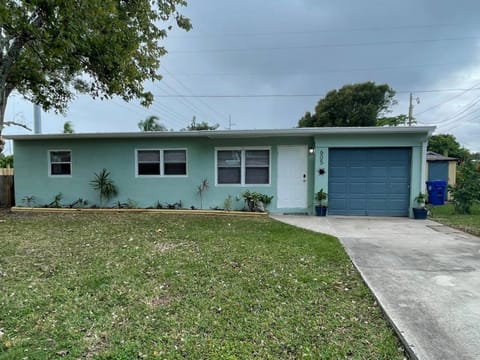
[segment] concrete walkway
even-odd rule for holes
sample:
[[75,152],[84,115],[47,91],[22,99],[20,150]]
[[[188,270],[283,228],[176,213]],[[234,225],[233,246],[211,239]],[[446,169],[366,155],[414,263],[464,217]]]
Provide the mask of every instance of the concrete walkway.
[[338,237],[367,284],[373,292],[410,352],[419,359],[440,360],[480,359],[480,238],[463,233],[429,220],[424,221],[402,218],[338,217],[334,216],[320,217],[275,215],[274,219],[318,232],[326,233]]

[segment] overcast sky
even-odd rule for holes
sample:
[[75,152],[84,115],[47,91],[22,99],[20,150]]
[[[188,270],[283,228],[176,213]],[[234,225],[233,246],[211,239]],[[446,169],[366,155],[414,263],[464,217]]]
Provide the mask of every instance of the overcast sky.
[[[160,71],[164,78],[161,82],[146,85],[156,96],[155,104],[146,110],[136,103],[124,103],[120,98],[109,101],[94,101],[80,95],[71,105],[66,117],[42,112],[42,129],[44,133],[61,133],[65,121],[71,121],[76,132],[137,131],[137,123],[149,115],[157,115],[167,128],[177,130],[187,126],[195,114],[197,120],[220,124],[221,129],[228,129],[230,116],[233,129],[292,128],[306,111],[312,111],[322,95],[345,84],[370,81],[380,84],[386,83],[396,90],[398,103],[391,114],[408,114],[409,92],[420,100],[413,110],[419,125],[438,125],[437,133],[453,133],[462,145],[473,151],[480,151],[480,19],[480,2],[473,0],[446,1],[442,0],[335,0],[191,0],[184,12],[192,20],[193,28],[190,32],[173,31],[165,42],[169,54],[162,59]],[[33,126],[33,107],[17,95],[9,99],[6,118]],[[8,128],[4,134],[25,133],[22,128]]]

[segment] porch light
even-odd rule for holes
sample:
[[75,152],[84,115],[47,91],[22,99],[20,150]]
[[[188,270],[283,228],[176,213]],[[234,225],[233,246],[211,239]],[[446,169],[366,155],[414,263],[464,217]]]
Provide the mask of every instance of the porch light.
[[309,147],[308,149],[308,153],[311,154],[312,154],[316,151],[315,150],[313,147]]

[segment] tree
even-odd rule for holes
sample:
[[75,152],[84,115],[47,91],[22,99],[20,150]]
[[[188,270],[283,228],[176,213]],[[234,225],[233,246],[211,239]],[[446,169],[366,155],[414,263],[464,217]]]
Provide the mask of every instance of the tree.
[[191,131],[210,130],[216,130],[219,126],[219,124],[217,124],[211,125],[204,121],[199,123],[196,122],[196,118],[197,117],[193,116],[191,124],[188,126],[187,126],[186,130]]
[[74,132],[74,130],[73,125],[71,121],[68,121],[64,123],[63,129],[63,133],[66,134],[73,134]]
[[461,214],[470,214],[472,206],[475,202],[480,200],[480,172],[471,160],[467,160],[459,167],[455,186],[450,187],[450,192],[453,198],[453,203],[455,212]]
[[429,140],[427,150],[435,152],[446,156],[458,158],[463,161],[467,160],[470,156],[469,150],[464,148],[459,144],[454,135],[448,134],[440,134],[431,136]]
[[[75,91],[88,94],[95,98],[105,99],[119,96],[125,100],[140,99],[142,105],[147,106],[153,102],[153,95],[144,89],[144,80],[160,80],[161,76],[157,72],[161,58],[167,51],[161,44],[174,21],[178,27],[187,30],[191,28],[190,20],[179,13],[179,8],[186,5],[186,0],[160,0],[156,1],[142,0],[133,1],[99,0],[78,1],[74,0],[55,1],[33,0],[5,0],[0,3],[0,137],[4,126],[18,124],[4,119],[8,99],[14,90],[28,100],[38,104],[44,109],[64,113],[70,100],[75,97]],[[167,27],[160,27],[163,22]]]
[[4,156],[3,154],[0,154],[0,168],[13,168],[14,166],[14,159],[13,155]]
[[308,112],[299,120],[298,127],[355,126],[376,126],[378,118],[389,112],[390,107],[397,103],[394,99],[395,91],[386,84],[381,85],[377,85],[373,82],[367,82],[355,84],[345,85],[341,89],[328,92],[326,96],[317,103],[314,114]]
[[[403,114],[400,115],[392,117],[386,117],[378,118],[376,124],[378,126],[406,126],[409,120],[407,115]],[[412,124],[416,123],[416,119],[412,119]]]
[[160,123],[159,122],[159,117],[155,116],[150,116],[143,120],[138,123],[138,125],[139,129],[144,132],[155,131],[167,131],[167,128]]

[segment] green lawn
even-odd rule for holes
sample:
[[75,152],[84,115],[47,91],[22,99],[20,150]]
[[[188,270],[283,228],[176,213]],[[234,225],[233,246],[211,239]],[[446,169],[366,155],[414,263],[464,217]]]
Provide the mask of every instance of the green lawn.
[[265,218],[251,218],[148,214],[0,214],[1,245],[0,253],[0,359],[134,359],[138,358],[179,359],[244,359],[251,358],[274,359],[402,359],[404,354],[399,342],[382,315],[372,296],[335,238],[302,230]]
[[475,235],[480,236],[480,205],[476,204],[473,208],[471,214],[467,215],[460,215],[454,213],[454,209],[452,204],[447,204],[442,206],[436,206],[431,208],[432,215],[431,218],[432,220],[440,222],[444,224]]

